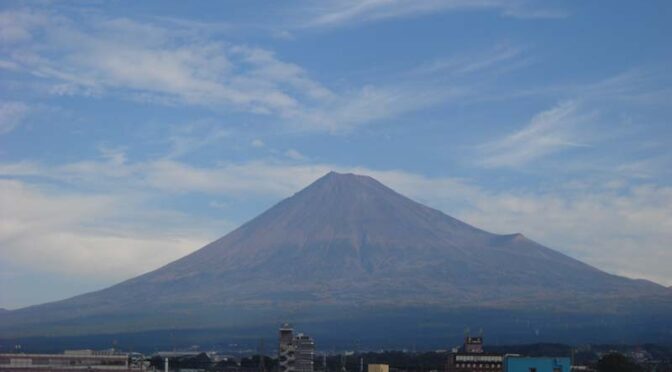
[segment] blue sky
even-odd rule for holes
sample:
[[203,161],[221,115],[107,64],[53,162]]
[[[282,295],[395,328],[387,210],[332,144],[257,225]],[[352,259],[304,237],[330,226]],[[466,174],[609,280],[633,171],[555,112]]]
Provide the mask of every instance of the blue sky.
[[163,265],[222,235],[331,170],[371,175],[407,196],[497,234],[521,232],[532,239],[609,272],[672,285],[672,150],[672,23],[672,5],[669,1],[595,2],[349,0],[345,1],[237,2],[2,2],[0,23],[0,307],[14,308],[55,300],[104,287]]

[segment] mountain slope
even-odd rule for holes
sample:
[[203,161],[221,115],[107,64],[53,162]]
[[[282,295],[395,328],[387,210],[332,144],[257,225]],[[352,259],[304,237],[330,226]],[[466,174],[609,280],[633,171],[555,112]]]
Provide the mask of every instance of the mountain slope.
[[656,309],[671,309],[669,289],[650,282],[611,275],[534,242],[520,234],[504,235],[491,234],[406,198],[369,177],[332,172],[220,239],[193,253],[156,270],[103,290],[62,301],[21,309],[0,315],[0,331],[9,334],[42,334],[45,330],[59,334],[110,332],[125,330],[203,327],[224,327],[276,322],[289,318],[320,321],[361,318],[365,313],[378,309],[404,314],[418,308],[439,312],[467,308],[598,314],[631,314],[644,306]]

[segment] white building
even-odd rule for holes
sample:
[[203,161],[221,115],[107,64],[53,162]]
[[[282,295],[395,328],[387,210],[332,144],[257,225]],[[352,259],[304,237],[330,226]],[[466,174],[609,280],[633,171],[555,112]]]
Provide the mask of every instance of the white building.
[[295,336],[293,332],[293,328],[287,324],[283,324],[279,331],[279,360],[280,372],[313,372],[314,368],[314,358],[315,346],[312,338],[302,333],[300,333]]

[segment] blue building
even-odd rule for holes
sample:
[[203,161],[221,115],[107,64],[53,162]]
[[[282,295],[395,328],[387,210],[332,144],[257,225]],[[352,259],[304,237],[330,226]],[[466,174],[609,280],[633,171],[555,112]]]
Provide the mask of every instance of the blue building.
[[503,372],[571,372],[571,360],[567,357],[553,358],[555,357],[528,357],[507,355],[504,359],[504,365]]

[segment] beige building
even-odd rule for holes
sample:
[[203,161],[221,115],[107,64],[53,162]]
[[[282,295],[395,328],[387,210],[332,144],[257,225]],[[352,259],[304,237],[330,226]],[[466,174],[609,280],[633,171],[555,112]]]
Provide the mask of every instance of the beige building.
[[0,372],[130,372],[140,371],[140,366],[132,366],[130,362],[130,355],[125,353],[107,352],[100,352],[89,350],[75,350],[71,351],[67,351],[62,354],[25,354],[21,353],[9,354],[0,354]]
[[385,364],[368,364],[368,372],[389,372],[389,365]]

